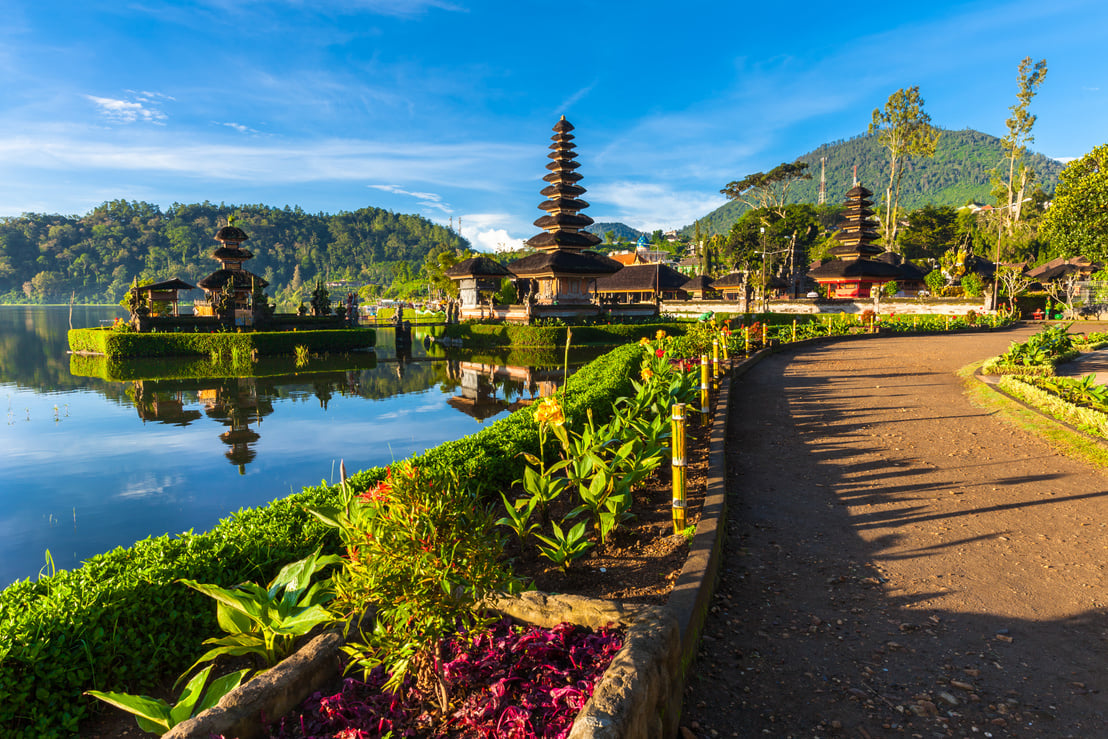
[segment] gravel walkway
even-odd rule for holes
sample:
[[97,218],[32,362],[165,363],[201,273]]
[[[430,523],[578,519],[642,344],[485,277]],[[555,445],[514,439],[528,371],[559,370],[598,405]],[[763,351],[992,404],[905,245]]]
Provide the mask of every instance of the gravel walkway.
[[1049,445],[970,404],[955,370],[1000,352],[1038,330],[1037,325],[1003,332],[836,342],[772,355],[734,386],[728,466],[730,496],[724,568],[685,699],[683,737],[1108,737],[1108,577],[1108,482],[1103,472],[1055,453]]

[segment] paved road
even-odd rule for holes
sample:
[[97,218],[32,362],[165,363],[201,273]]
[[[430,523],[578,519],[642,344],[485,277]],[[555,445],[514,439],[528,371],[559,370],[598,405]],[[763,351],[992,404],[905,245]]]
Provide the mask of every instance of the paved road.
[[1025,327],[1006,332],[841,342],[769,357],[735,385],[728,456],[729,520],[724,568],[681,719],[685,736],[796,737],[829,736],[1108,737],[1108,572],[1108,481],[1103,473],[1055,453],[1049,445],[970,403],[956,369],[1001,352],[1039,327]]

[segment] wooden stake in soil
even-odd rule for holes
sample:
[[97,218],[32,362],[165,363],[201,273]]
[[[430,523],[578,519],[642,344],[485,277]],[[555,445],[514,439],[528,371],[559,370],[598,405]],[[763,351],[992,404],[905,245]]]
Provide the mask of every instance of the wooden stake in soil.
[[797,319],[794,318],[792,324],[792,342],[796,343],[797,339]]
[[672,408],[671,427],[671,434],[672,452],[671,456],[673,496],[672,501],[672,514],[675,534],[681,533],[686,527],[686,469],[687,465],[686,450],[685,403],[675,403]]
[[704,421],[706,424],[709,411],[709,373],[708,358],[706,354],[701,355],[701,412],[704,417]]
[[714,339],[712,343],[713,356],[712,357],[712,373],[713,381],[718,381],[719,375],[719,343],[718,339]]

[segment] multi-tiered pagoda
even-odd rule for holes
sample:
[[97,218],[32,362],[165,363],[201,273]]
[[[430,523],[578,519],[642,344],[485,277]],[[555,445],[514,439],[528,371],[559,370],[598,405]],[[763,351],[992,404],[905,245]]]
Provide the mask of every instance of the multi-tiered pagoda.
[[623,267],[619,262],[590,250],[602,241],[598,236],[582,230],[594,221],[581,213],[589,204],[578,198],[587,191],[578,184],[582,177],[576,170],[579,166],[571,132],[574,128],[563,116],[554,128],[549,157],[553,160],[547,167],[550,171],[543,179],[550,184],[540,192],[548,198],[538,206],[548,214],[533,222],[544,231],[525,242],[537,253],[510,263],[508,267],[523,285],[524,297],[536,315],[568,317],[599,312],[595,297],[595,280],[599,277],[617,272]]
[[217,232],[215,239],[220,242],[220,247],[210,255],[220,263],[220,268],[197,283],[208,295],[211,308],[201,306],[198,315],[212,315],[220,312],[214,308],[220,304],[222,295],[229,293],[232,297],[233,306],[227,306],[228,312],[233,310],[236,322],[249,324],[253,323],[253,294],[255,290],[267,287],[268,281],[244,269],[242,264],[255,256],[240,245],[249,238],[243,230],[230,223]]
[[826,286],[828,298],[869,298],[873,287],[901,278],[901,271],[897,266],[872,258],[885,251],[872,243],[877,237],[877,228],[872,218],[872,192],[856,182],[847,194],[841,230],[834,236],[840,244],[829,251],[837,258],[822,263],[809,271],[809,277],[822,285]]

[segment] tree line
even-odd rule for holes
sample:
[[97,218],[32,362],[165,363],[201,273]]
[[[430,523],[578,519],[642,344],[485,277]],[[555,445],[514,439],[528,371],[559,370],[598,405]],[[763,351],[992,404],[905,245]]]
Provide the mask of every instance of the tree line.
[[298,302],[317,280],[344,280],[386,286],[415,279],[440,252],[459,253],[469,250],[469,243],[457,233],[417,215],[401,214],[373,207],[331,214],[306,212],[298,207],[277,208],[264,205],[174,204],[164,211],[152,203],[118,200],[104,203],[81,217],[30,213],[0,219],[0,302],[118,302],[136,278],[142,284],[178,277],[193,284],[220,266],[210,255],[219,246],[213,237],[232,214],[250,239],[242,245],[255,255],[244,267],[269,282],[268,294],[284,302]]

